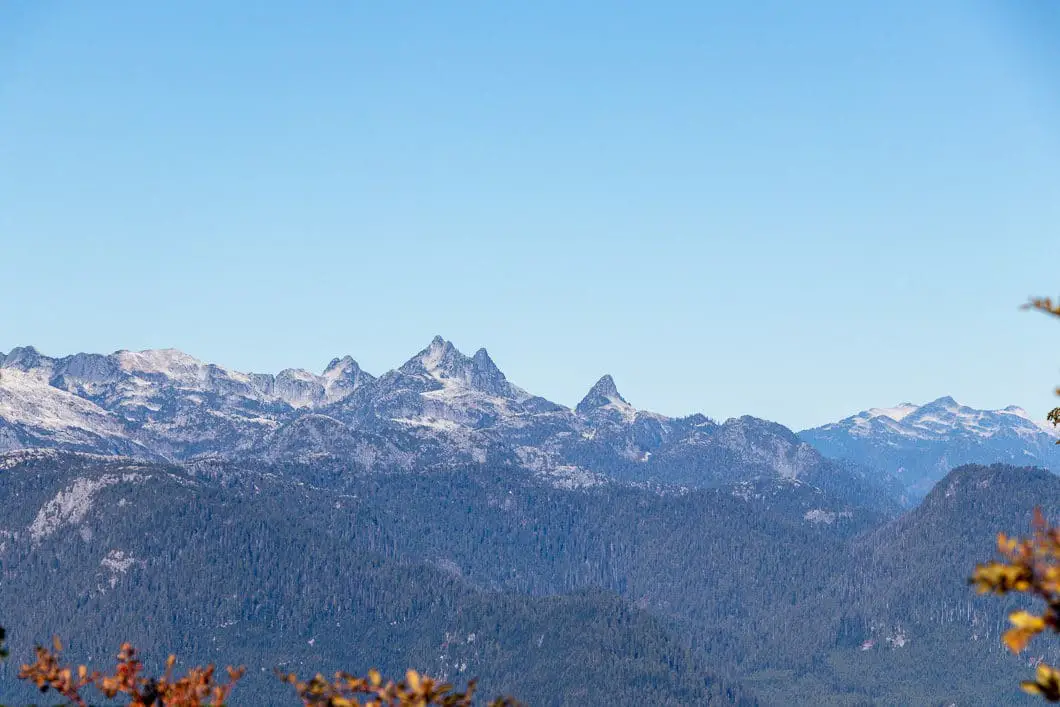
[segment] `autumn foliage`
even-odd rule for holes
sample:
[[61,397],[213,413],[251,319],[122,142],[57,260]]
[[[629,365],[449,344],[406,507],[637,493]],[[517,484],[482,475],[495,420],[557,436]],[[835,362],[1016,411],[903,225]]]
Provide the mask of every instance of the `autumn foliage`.
[[[373,668],[365,679],[339,672],[330,680],[319,674],[307,681],[300,681],[295,674],[277,673],[281,680],[292,685],[306,707],[352,707],[362,705],[370,705],[374,707],[425,707],[432,704],[441,707],[471,707],[476,684],[472,680],[466,692],[456,692],[451,684],[441,684],[412,670],[407,671],[405,681],[395,683],[391,681],[384,682],[380,673]],[[496,698],[489,707],[516,707],[519,703],[509,698]]]
[[[21,666],[18,677],[32,683],[42,692],[54,691],[75,707],[89,707],[83,692],[91,687],[110,700],[120,696],[129,707],[222,707],[245,672],[244,668],[226,667],[227,679],[221,683],[215,678],[215,666],[191,667],[183,677],[173,677],[176,656],[168,656],[164,675],[157,677],[144,676],[144,665],[137,659],[134,647],[127,643],[120,647],[114,672],[89,671],[85,665],[73,667],[64,666],[61,660],[62,644],[56,636],[52,648],[37,646],[35,662]],[[456,691],[453,685],[440,682],[409,669],[403,682],[384,681],[381,674],[373,668],[364,679],[340,671],[330,680],[319,674],[304,682],[293,673],[277,672],[277,678],[292,686],[304,705],[315,707],[472,707],[476,683],[471,680],[465,693]],[[490,707],[519,707],[520,703],[508,697],[500,697],[490,703]],[[7,657],[2,648],[4,632],[0,627],[0,659]]]
[[[1039,615],[1023,610],[1012,612],[1009,617],[1012,626],[1003,636],[1002,641],[1014,653],[1022,652],[1033,638],[1044,631],[1060,633],[1060,528],[1048,525],[1040,510],[1035,510],[1032,536],[1027,538],[1010,538],[1003,533],[998,536],[998,550],[1003,559],[979,565],[975,568],[971,581],[980,593],[992,593],[1000,595],[1011,593],[1027,593],[1044,601],[1046,607]],[[1023,689],[1033,694],[1038,694],[1053,702],[1060,701],[1060,670],[1042,663],[1037,669],[1035,680],[1022,682]]]
[[117,666],[112,674],[90,671],[83,664],[76,668],[64,667],[61,662],[62,643],[55,637],[52,650],[42,646],[36,647],[36,662],[21,666],[18,677],[31,682],[44,693],[52,689],[76,707],[87,707],[87,703],[81,692],[91,686],[108,698],[124,695],[130,707],[219,707],[224,704],[235,685],[245,672],[243,668],[227,668],[227,679],[224,683],[216,681],[214,665],[190,668],[184,677],[174,678],[172,672],[177,658],[171,655],[166,662],[166,671],[160,678],[143,676],[143,665],[136,657],[136,650],[128,643],[122,645],[117,656]]

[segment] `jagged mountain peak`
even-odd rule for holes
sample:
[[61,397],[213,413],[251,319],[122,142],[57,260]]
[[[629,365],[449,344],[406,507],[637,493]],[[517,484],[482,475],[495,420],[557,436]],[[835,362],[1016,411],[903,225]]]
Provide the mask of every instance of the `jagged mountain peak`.
[[498,396],[509,396],[516,392],[506,378],[504,374],[496,365],[485,348],[479,348],[472,358],[471,377],[470,383],[472,388]]
[[317,377],[314,374],[307,370],[302,368],[285,368],[276,375],[276,379],[281,379],[281,378],[308,382],[315,381]]
[[592,386],[582,402],[585,402],[592,399],[604,400],[608,402],[620,402],[625,404],[629,404],[621,395],[613,378],[610,374],[605,374]]
[[[720,427],[701,415],[679,420],[636,410],[619,392],[612,375],[601,376],[574,411],[530,395],[510,383],[484,347],[469,357],[439,335],[400,368],[374,380],[349,356],[333,359],[319,376],[299,367],[272,373],[244,373],[203,362],[175,348],[47,358],[29,373],[13,369],[0,378],[0,449],[55,445],[64,448],[185,459],[211,455],[313,460],[323,455],[379,469],[457,465],[504,459],[540,474],[566,473],[621,474],[635,480],[707,486],[745,474],[799,478],[819,460],[762,422],[745,418]],[[24,349],[11,361],[35,358]],[[400,439],[401,447],[378,441]]]
[[496,369],[496,366],[485,347],[480,347],[475,353],[472,358],[473,362],[480,366]]
[[329,402],[334,402],[343,399],[362,386],[374,380],[373,376],[361,369],[358,362],[348,355],[341,358],[334,358],[325,369],[320,377],[324,385],[325,399]]
[[32,345],[27,345],[23,346],[18,346],[14,348],[9,352],[8,356],[12,356],[18,354],[23,355],[40,356],[42,355],[36,347]]
[[429,356],[440,359],[447,356],[458,355],[463,358],[467,358],[463,353],[458,350],[452,342],[439,335],[435,335],[428,346],[424,351]]
[[419,352],[397,370],[403,373],[410,374],[425,373],[435,378],[448,377],[460,377],[459,373],[470,365],[471,360],[461,352],[449,341],[437,334],[427,347]]
[[356,360],[349,355],[346,355],[340,358],[338,357],[332,359],[323,371],[324,376],[331,374],[339,374],[357,371],[361,371],[360,367]]
[[613,378],[610,374],[604,374],[592,387],[586,395],[578,404],[575,409],[576,414],[585,416],[601,410],[615,411],[621,413],[623,417],[630,417],[635,415],[635,409],[620,394]]
[[22,370],[27,370],[41,366],[42,361],[49,360],[46,356],[42,355],[33,345],[29,346],[20,346],[13,349],[5,356],[0,353],[0,365],[7,368],[18,368]]
[[449,341],[437,335],[429,345],[398,369],[402,374],[426,377],[438,382],[445,388],[456,388],[476,391],[499,397],[519,397],[519,390],[510,384],[484,348],[478,349],[473,357],[466,356]]

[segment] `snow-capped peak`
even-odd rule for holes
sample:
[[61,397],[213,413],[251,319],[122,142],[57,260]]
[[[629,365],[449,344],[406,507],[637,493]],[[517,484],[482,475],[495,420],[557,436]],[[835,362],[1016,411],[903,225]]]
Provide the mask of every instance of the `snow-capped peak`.
[[152,455],[143,447],[130,439],[122,419],[92,402],[48,384],[47,370],[24,371],[11,366],[0,371],[0,429],[10,424],[22,432],[15,434],[0,434],[0,452],[27,446],[60,446],[79,451],[104,451],[108,453]]
[[920,407],[948,411],[956,411],[964,407],[958,403],[952,396],[943,396]]
[[962,405],[950,396],[944,396],[923,405],[904,403],[888,408],[871,408],[832,425],[827,425],[819,429],[846,428],[855,436],[871,436],[885,430],[889,433],[918,438],[931,438],[958,433],[968,434],[981,438],[990,437],[1005,429],[1019,434],[1032,435],[1041,431],[1057,437],[1058,431],[1046,420],[1035,420],[1022,408],[1013,405],[997,410],[980,410]]
[[1011,405],[1001,410],[997,411],[1000,414],[1005,414],[1017,417],[1027,421],[1041,429],[1052,436],[1060,436],[1060,428],[1047,420],[1038,420],[1032,417],[1024,408],[1015,405]]
[[136,352],[123,350],[116,352],[115,356],[122,370],[137,375],[160,375],[186,386],[200,387],[208,378],[208,364],[177,349],[169,348],[165,349],[149,349]]
[[949,395],[919,406],[899,405],[897,417],[883,413],[885,409],[867,410],[834,423],[803,431],[800,436],[826,456],[848,459],[895,475],[915,500],[923,496],[950,468],[969,463],[985,464],[1000,462],[1022,465],[1030,464],[1060,470],[1060,449],[1055,444],[1057,434],[1044,420],[1036,421],[1022,408],[1011,406],[993,410],[976,409],[959,403]]
[[872,408],[866,411],[869,418],[882,417],[888,417],[896,422],[901,420],[918,409],[918,406],[908,402],[904,402],[892,407],[886,408]]

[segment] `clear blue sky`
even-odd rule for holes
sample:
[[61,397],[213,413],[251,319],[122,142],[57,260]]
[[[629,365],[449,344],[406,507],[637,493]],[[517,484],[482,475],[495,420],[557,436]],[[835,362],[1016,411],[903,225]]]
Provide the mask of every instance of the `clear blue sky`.
[[395,367],[440,333],[468,353],[484,345],[514,383],[571,406],[606,371],[633,405],[669,414],[759,415],[800,429],[872,406],[951,395],[975,407],[1020,404],[1043,416],[1060,381],[1060,323],[1017,310],[1028,294],[1060,294],[1060,2],[953,0],[884,2],[307,2],[61,2],[8,0],[0,8],[0,351],[31,343],[48,354],[171,346],[238,370],[320,369],[334,356],[349,353],[374,374]]

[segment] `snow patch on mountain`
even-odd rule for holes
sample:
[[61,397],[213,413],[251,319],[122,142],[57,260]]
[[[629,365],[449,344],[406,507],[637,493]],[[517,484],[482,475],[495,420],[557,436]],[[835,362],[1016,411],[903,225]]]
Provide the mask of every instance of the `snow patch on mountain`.
[[452,432],[461,429],[461,425],[451,420],[431,417],[415,417],[413,418],[392,418],[393,422],[414,427],[424,427],[439,430]]
[[101,594],[116,588],[122,576],[126,574],[134,565],[146,566],[146,562],[137,559],[130,554],[120,549],[111,549],[100,562],[101,571],[99,579],[103,581],[95,587]]
[[1034,418],[1023,408],[1018,406],[1012,405],[996,412],[1003,415],[1011,415],[1020,418],[1029,422],[1048,434],[1055,437],[1060,437],[1060,427],[1047,420],[1038,420]]
[[804,520],[812,524],[820,524],[831,525],[835,523],[837,519],[854,517],[852,511],[833,511],[822,509],[811,509],[804,514]]
[[916,411],[919,407],[911,403],[902,403],[896,406],[888,408],[872,408],[866,411],[870,418],[885,416],[895,421],[900,421],[910,414]]
[[143,350],[138,352],[120,351],[115,354],[122,370],[133,374],[153,376],[161,376],[183,387],[198,389],[203,389],[210,378],[210,368],[222,372],[227,376],[246,384],[251,383],[248,375],[230,371],[217,366],[212,366],[181,351],[172,349]]
[[608,477],[574,465],[561,465],[544,469],[537,472],[537,476],[541,478],[554,487],[564,489],[583,489],[603,485],[608,482]]
[[100,566],[115,574],[124,574],[137,562],[136,558],[122,550],[118,549],[112,549],[107,554],[100,562]]
[[986,438],[1003,431],[1009,431],[1016,435],[1033,437],[1042,432],[1057,436],[1057,429],[1046,421],[1035,420],[1023,409],[1017,406],[1011,406],[998,410],[977,410],[957,403],[952,397],[946,396],[923,405],[905,403],[889,408],[871,408],[840,421],[816,429],[846,428],[851,435],[867,437],[889,432],[913,438],[936,439],[956,432]]
[[28,528],[31,538],[38,542],[53,534],[63,527],[80,524],[92,508],[96,496],[101,490],[119,483],[134,483],[142,481],[145,476],[135,473],[107,474],[96,479],[80,477],[42,506]]
[[505,400],[521,401],[529,397],[525,392],[509,383],[502,372],[496,366],[484,348],[479,349],[472,358],[461,353],[451,342],[437,335],[427,347],[400,368],[399,372],[409,375],[424,377],[440,387],[421,393],[426,397],[447,400],[473,393],[493,402]]
[[5,368],[0,373],[0,418],[32,424],[36,428],[54,433],[56,441],[79,441],[83,435],[67,436],[73,431],[87,430],[99,434],[122,434],[121,424],[112,414],[89,401],[51,386],[43,373],[38,371],[24,372],[15,368]]
[[888,415],[881,409],[867,410],[839,421],[801,432],[800,436],[828,457],[849,460],[896,476],[914,501],[924,496],[950,469],[967,463],[986,464],[998,463],[1031,464],[1060,471],[1060,448],[1056,447],[1057,431],[1052,425],[1035,419],[1020,407],[1010,406],[997,410],[979,410],[960,404],[951,397],[946,396],[922,405],[902,405],[888,410],[897,410],[898,416]]

